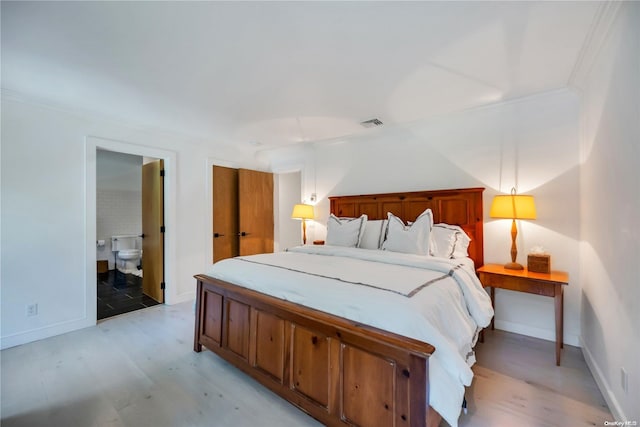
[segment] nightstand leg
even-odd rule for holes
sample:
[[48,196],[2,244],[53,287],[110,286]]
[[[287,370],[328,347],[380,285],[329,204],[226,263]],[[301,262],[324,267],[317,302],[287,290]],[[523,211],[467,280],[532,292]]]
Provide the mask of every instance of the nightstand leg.
[[555,312],[556,334],[556,365],[559,366],[560,364],[560,357],[561,349],[563,346],[563,290],[561,284],[555,284]]
[[494,309],[494,315],[491,321],[491,330],[494,330],[495,312],[495,287],[490,287],[490,292],[491,304]]
[[560,285],[556,285],[559,286],[559,290],[561,297],[561,316],[560,321],[561,325],[560,329],[561,337],[561,348],[564,348],[564,318],[563,314],[564,310],[564,299],[563,294],[564,288]]

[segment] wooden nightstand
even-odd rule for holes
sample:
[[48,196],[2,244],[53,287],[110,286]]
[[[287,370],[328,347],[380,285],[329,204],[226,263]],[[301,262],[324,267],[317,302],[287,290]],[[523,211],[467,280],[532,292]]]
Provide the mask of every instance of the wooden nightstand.
[[[526,269],[522,270],[511,270],[505,269],[502,265],[492,264],[488,264],[478,268],[477,273],[482,284],[486,287],[490,287],[491,300],[494,307],[495,295],[495,288],[504,289],[546,296],[555,298],[555,306],[556,344],[556,365],[560,366],[560,353],[563,346],[563,285],[568,285],[569,278],[568,273],[560,271],[552,271],[550,274],[530,272]],[[491,325],[491,329],[494,329],[494,323],[492,319]]]

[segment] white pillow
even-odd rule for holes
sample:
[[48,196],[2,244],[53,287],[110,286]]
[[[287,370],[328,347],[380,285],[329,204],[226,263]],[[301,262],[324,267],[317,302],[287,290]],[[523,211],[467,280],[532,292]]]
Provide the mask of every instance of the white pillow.
[[471,240],[461,227],[454,225],[441,223],[433,226],[432,231],[431,238],[430,255],[445,258],[455,258],[468,257],[468,248]]
[[388,220],[368,220],[365,222],[364,229],[362,235],[361,240],[358,246],[359,248],[370,249],[380,249],[383,242]]
[[432,211],[427,209],[409,226],[405,226],[403,221],[390,212],[388,214],[388,225],[386,238],[382,248],[389,251],[422,255],[429,255],[429,250],[430,234],[433,223]]
[[333,214],[331,214],[327,223],[327,233],[326,244],[329,245],[351,247],[356,247],[359,245],[362,234],[367,218],[366,214],[354,219],[342,219],[337,217]]

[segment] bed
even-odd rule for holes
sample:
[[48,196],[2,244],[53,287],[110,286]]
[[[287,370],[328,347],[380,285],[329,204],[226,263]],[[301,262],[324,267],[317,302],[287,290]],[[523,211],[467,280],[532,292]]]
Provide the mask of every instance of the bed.
[[[331,213],[339,217],[359,217],[365,213],[369,220],[382,220],[389,211],[404,221],[413,221],[429,208],[435,222],[460,226],[471,238],[466,261],[431,259],[426,261],[417,256],[394,255],[389,252],[327,246],[310,246],[294,249],[284,254],[268,254],[223,261],[205,274],[197,275],[197,294],[194,350],[200,352],[204,346],[326,425],[391,426],[437,426],[443,417],[433,406],[438,407],[450,424],[456,425],[464,390],[460,384],[469,384],[474,345],[479,329],[488,323],[492,313],[486,294],[476,302],[466,294],[478,293],[473,270],[483,263],[482,188],[330,197]],[[413,309],[427,311],[441,303],[426,296],[450,294],[467,310],[479,312],[473,320],[465,320],[464,333],[455,331],[451,337],[463,336],[452,350],[449,341],[430,329],[416,327],[418,320],[400,325],[382,323],[381,319],[401,317],[391,300],[411,297]],[[389,277],[403,277],[402,281],[388,286]],[[358,271],[368,272],[366,279],[353,275]],[[298,288],[284,287],[288,282],[296,283]],[[440,325],[441,331],[451,328],[452,324]],[[434,273],[437,279],[420,279]],[[321,293],[335,296],[327,301]],[[466,360],[458,360],[467,351]],[[450,314],[461,310],[446,309]],[[406,271],[416,278],[409,280]],[[455,382],[455,387],[442,385]],[[333,266],[343,264],[337,271]]]

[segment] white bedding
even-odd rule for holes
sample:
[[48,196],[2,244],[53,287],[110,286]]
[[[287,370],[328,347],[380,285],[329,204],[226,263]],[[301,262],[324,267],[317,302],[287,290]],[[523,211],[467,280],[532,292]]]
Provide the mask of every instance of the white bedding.
[[476,360],[472,349],[480,327],[486,327],[493,315],[490,299],[475,275],[472,261],[468,259],[447,259],[364,249],[328,246],[301,246],[284,252],[233,258],[218,262],[207,271],[207,275],[286,300],[432,344],[437,349],[429,360],[430,387],[428,403],[452,426],[457,426],[465,386],[470,385],[473,375],[471,367]]

